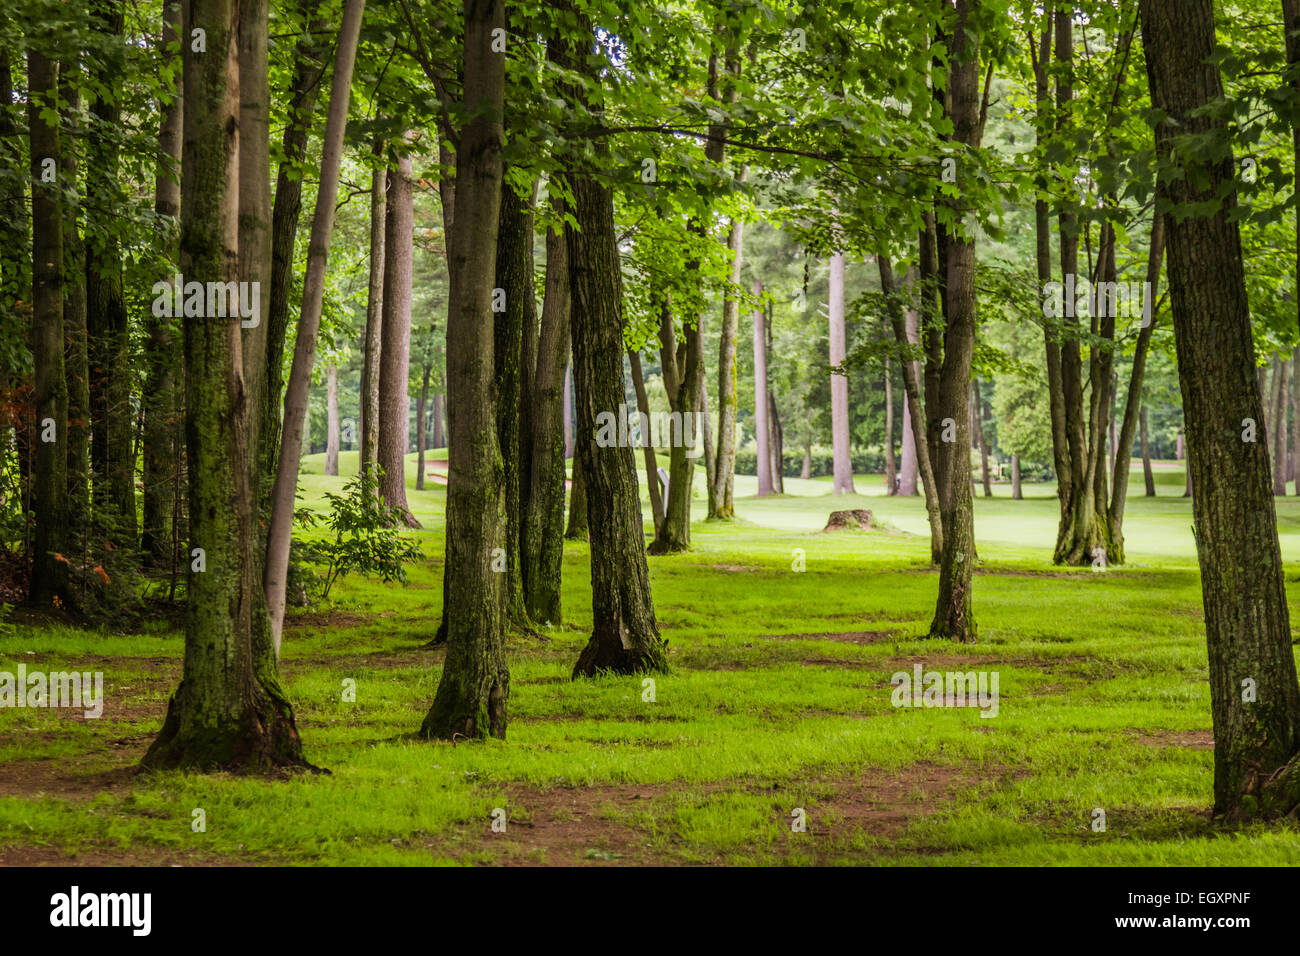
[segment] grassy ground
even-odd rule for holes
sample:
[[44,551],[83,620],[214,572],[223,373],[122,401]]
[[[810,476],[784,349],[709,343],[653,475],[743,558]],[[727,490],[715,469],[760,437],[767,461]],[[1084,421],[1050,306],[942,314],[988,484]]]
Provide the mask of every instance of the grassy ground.
[[[545,640],[511,638],[510,739],[480,745],[409,742],[433,698],[443,652],[421,650],[439,621],[443,490],[409,491],[428,561],[413,570],[408,588],[345,578],[329,606],[293,617],[285,634],[283,668],[309,758],[333,773],[275,781],[171,773],[140,777],[131,771],[159,727],[180,670],[182,637],[162,626],[129,635],[15,624],[0,639],[0,669],[103,670],[107,705],[99,721],[60,710],[0,709],[0,863],[653,863],[1096,864],[1300,864],[1300,830],[1288,823],[1226,831],[1211,824],[1212,739],[1198,576],[1181,469],[1160,463],[1160,497],[1146,500],[1135,472],[1126,527],[1130,564],[1101,574],[1050,567],[1057,511],[1052,486],[1028,486],[1026,501],[1011,501],[1006,485],[976,500],[978,645],[960,646],[923,639],[936,596],[920,499],[883,498],[880,476],[857,476],[859,496],[831,499],[828,480],[786,480],[787,496],[756,500],[754,479],[737,478],[737,522],[695,524],[692,554],[650,559],[656,608],[674,670],[647,687],[640,678],[568,680],[590,624],[586,545],[565,547],[565,626],[545,628]],[[918,663],[927,669],[998,672],[1001,704],[993,720],[966,708],[894,708],[889,677]],[[1300,498],[1277,502],[1289,586],[1300,572]],[[883,531],[819,533],[830,509],[872,508]],[[345,480],[323,476],[318,455],[301,481],[308,505]],[[504,833],[490,826],[499,808],[508,822]],[[356,682],[355,703],[342,698],[348,680]],[[807,832],[791,830],[802,809]]]

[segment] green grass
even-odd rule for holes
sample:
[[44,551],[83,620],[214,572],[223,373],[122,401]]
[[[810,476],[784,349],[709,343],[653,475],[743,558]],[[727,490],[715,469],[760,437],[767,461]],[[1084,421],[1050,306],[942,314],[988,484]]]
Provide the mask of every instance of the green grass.
[[[754,478],[737,478],[737,522],[706,523],[700,497],[691,554],[650,558],[656,612],[670,648],[672,673],[656,678],[652,703],[640,678],[567,679],[591,624],[587,547],[566,544],[564,575],[565,626],[545,628],[546,641],[512,637],[509,740],[453,745],[409,741],[433,698],[443,655],[419,649],[439,623],[444,489],[407,490],[428,561],[412,569],[407,588],[347,577],[328,606],[290,619],[282,664],[308,757],[332,774],[269,780],[170,773],[141,778],[126,774],[158,730],[179,671],[183,640],[177,633],[120,634],[21,624],[0,641],[0,668],[102,669],[107,706],[98,722],[60,711],[0,709],[0,860],[398,864],[544,862],[1190,865],[1300,864],[1300,831],[1293,822],[1226,830],[1211,823],[1212,756],[1204,639],[1190,509],[1177,463],[1159,463],[1160,498],[1143,498],[1140,471],[1135,472],[1125,527],[1129,564],[1101,574],[1049,565],[1057,517],[1053,486],[1027,485],[1025,501],[1011,501],[1006,485],[975,501],[981,567],[974,586],[980,643],[962,647],[924,639],[935,596],[922,501],[870,494],[831,498],[828,480],[786,479],[786,496],[756,500]],[[997,671],[1000,681],[999,716],[983,720],[973,708],[893,708],[890,676],[919,662],[936,670]],[[1288,585],[1300,570],[1300,499],[1277,500]],[[300,485],[309,506],[355,471],[356,455],[343,454],[341,478],[323,476],[320,455],[308,459]],[[884,531],[820,534],[830,509],[870,507]],[[882,491],[880,475],[860,475],[859,491]],[[495,807],[509,815],[505,834],[490,831]],[[790,830],[795,808],[807,812],[807,833]],[[345,679],[356,681],[356,703],[340,699]],[[206,812],[206,833],[190,828],[195,808]],[[1106,811],[1106,831],[1090,828],[1095,809]],[[796,548],[803,550],[806,572],[791,571]],[[848,632],[861,643],[818,637]]]

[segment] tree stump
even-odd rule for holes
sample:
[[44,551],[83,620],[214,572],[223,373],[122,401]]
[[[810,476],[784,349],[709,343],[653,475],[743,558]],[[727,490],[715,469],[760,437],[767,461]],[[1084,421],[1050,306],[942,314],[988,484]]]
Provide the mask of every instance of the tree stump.
[[857,528],[861,530],[872,530],[872,522],[873,516],[871,511],[866,509],[851,509],[832,512],[823,531],[831,531]]

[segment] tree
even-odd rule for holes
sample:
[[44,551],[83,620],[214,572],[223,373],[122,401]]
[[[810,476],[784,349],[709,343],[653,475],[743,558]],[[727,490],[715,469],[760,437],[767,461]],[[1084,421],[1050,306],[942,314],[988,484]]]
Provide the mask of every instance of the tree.
[[1174,330],[1186,422],[1189,471],[1196,491],[1193,504],[1206,626],[1214,736],[1214,811],[1234,820],[1262,811],[1287,812],[1300,802],[1300,703],[1270,477],[1269,451],[1263,441],[1242,441],[1243,420],[1262,418],[1239,233],[1235,218],[1235,168],[1225,119],[1206,108],[1223,94],[1216,60],[1213,4],[1208,0],[1172,4],[1139,0],[1152,105],[1157,112],[1158,210],[1165,216]]
[[60,183],[47,175],[47,162],[57,168],[61,147],[59,127],[48,119],[54,113],[58,87],[58,64],[38,48],[47,37],[39,37],[28,49],[29,124],[31,149],[33,292],[31,347],[34,368],[35,454],[33,473],[32,509],[35,526],[29,600],[31,604],[48,606],[55,598],[67,596],[66,575],[59,559],[66,531],[67,389],[64,366],[63,310],[63,215]]
[[503,177],[505,57],[492,49],[494,31],[505,31],[503,0],[464,0],[463,98],[468,113],[457,144],[455,216],[447,245],[451,285],[447,331],[447,368],[449,451],[445,579],[446,658],[433,703],[420,728],[420,736],[429,739],[506,737],[509,679],[505,650],[505,582],[494,566],[515,543],[508,540],[494,389],[494,331],[491,319]]
[[[848,399],[848,380],[846,375],[831,371],[831,402],[833,457],[833,494],[855,494],[852,471]],[[836,251],[830,259],[829,313],[829,361],[833,370],[843,363],[846,355],[844,294],[845,259],[842,252]]]
[[286,395],[281,447],[273,490],[263,580],[275,651],[278,656],[282,636],[288,567],[296,491],[307,411],[308,395],[323,303],[325,273],[334,218],[352,74],[366,0],[346,0],[335,59],[334,78],[326,124],[320,183],[312,225],[302,303],[292,365]]
[[[382,347],[382,325],[384,278],[387,169],[377,162],[371,173],[369,253],[369,272],[361,388],[360,442],[359,471],[365,473],[372,471],[378,458],[379,424],[379,372]],[[382,155],[382,142],[376,139],[374,150],[376,156]]]
[[[771,459],[769,448],[767,361],[767,341],[765,315],[760,303],[753,312],[753,343],[755,395],[754,408],[756,445],[757,495],[761,497],[773,494]],[[761,281],[754,279],[753,293],[757,300],[763,290]]]
[[[187,454],[191,466],[188,492],[193,562],[188,576],[183,679],[170,701],[164,726],[143,759],[144,767],[246,770],[306,766],[291,706],[278,681],[275,648],[253,621],[258,591],[252,461],[255,450],[249,447],[251,409],[245,404],[239,317],[184,322]],[[181,267],[184,274],[238,282],[239,140],[238,54],[239,12],[233,0],[192,0],[186,7],[182,36],[199,27],[206,32],[206,54],[184,45],[184,169],[181,214]]]

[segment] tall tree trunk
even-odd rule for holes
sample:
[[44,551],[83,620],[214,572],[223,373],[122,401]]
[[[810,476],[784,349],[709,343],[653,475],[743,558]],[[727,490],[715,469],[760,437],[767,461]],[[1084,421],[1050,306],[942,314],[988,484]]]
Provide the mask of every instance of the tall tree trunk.
[[506,518],[505,599],[506,628],[528,632],[533,628],[525,607],[521,562],[522,528],[521,483],[526,482],[531,460],[524,443],[528,435],[521,411],[521,397],[527,395],[531,372],[524,371],[531,357],[525,354],[526,331],[537,324],[534,289],[533,226],[534,219],[531,199],[522,198],[506,183],[499,204],[499,223],[496,233],[495,288],[505,291],[505,311],[493,313],[496,417]]
[[1300,458],[1300,344],[1293,350],[1291,362],[1292,375],[1291,384],[1292,429],[1291,434],[1289,464],[1289,477],[1296,482],[1295,489],[1295,494],[1300,496],[1300,475],[1297,471],[1296,466],[1297,458]]
[[432,395],[432,427],[431,448],[437,449],[446,447],[446,442],[444,420],[444,397],[442,393],[437,392]]
[[985,498],[992,497],[989,464],[989,447],[985,439],[983,424],[984,415],[985,411],[980,380],[976,378],[973,383],[973,404],[976,442],[980,455],[983,493]]
[[[176,504],[174,493],[176,470],[181,466],[175,455],[181,433],[176,370],[180,367],[180,352],[174,318],[153,316],[151,309],[146,315],[146,380],[142,400],[144,427],[142,458],[143,502],[141,548],[146,560],[160,567],[173,560],[173,514]],[[158,278],[170,282],[178,266],[178,255],[183,107],[179,48],[182,2],[164,0],[161,60],[175,69],[170,98],[164,107],[159,131],[154,211],[162,225],[159,240],[161,259],[170,265]],[[169,52],[173,43],[177,44],[177,52]]]
[[308,409],[308,396],[323,303],[325,271],[333,225],[353,69],[364,8],[364,0],[346,0],[335,57],[334,74],[323,144],[320,183],[313,217],[303,295],[292,365],[284,403],[284,424],[272,498],[263,581],[275,652],[278,657],[282,635],[288,565],[297,482]]
[[[380,491],[388,506],[403,509],[407,525],[414,528],[421,526],[408,509],[405,487],[405,455],[408,441],[409,415],[408,383],[410,343],[413,240],[413,210],[412,159],[406,154],[399,157],[397,165],[388,171],[383,304],[379,376],[378,461],[381,468]],[[455,443],[456,429],[451,429],[450,442]],[[449,394],[449,419],[451,403],[456,399]],[[496,225],[491,230],[495,241]]]
[[1023,500],[1023,495],[1021,481],[1021,474],[1019,456],[1013,454],[1011,457],[1012,481],[1012,494],[1011,496],[1013,500]]
[[668,486],[663,518],[658,524],[657,534],[649,549],[650,554],[664,554],[688,550],[690,546],[690,526],[696,434],[697,407],[703,370],[701,336],[698,318],[694,324],[684,323],[683,341],[679,344],[676,340],[670,299],[665,295],[662,300],[660,327],[660,357],[664,383],[674,421],[668,439],[670,457]]
[[[1300,10],[1300,0],[1282,0],[1283,24],[1287,67],[1287,71],[1291,76],[1289,83],[1294,95],[1300,95]],[[1296,186],[1300,189],[1300,122],[1293,122],[1292,127],[1293,149],[1293,167]],[[1295,255],[1296,260],[1295,275],[1298,290],[1300,287],[1300,217],[1296,222]],[[1297,494],[1300,495],[1300,483],[1297,484]]]
[[[562,226],[547,229],[544,293],[530,401],[530,443],[531,464],[524,499],[523,572],[526,609],[533,621],[558,625],[562,619],[561,590],[565,494],[564,404],[566,361],[569,351],[570,302],[567,247]],[[562,214],[563,202],[554,194],[550,200],[554,211]]]
[[[931,562],[938,565],[942,557],[944,530],[940,498],[941,485],[936,477],[930,451],[931,443],[925,429],[927,416],[921,403],[921,387],[919,362],[904,361],[902,365],[907,415],[913,450],[922,477],[931,536]],[[894,297],[895,287],[892,264],[887,256],[877,255],[882,289],[887,298],[887,306],[896,341],[901,346],[912,347],[919,319],[918,311],[909,307],[904,313]],[[909,269],[908,276],[915,278]]]
[[1286,458],[1287,436],[1286,401],[1288,390],[1288,364],[1287,360],[1274,355],[1274,395],[1272,420],[1273,426],[1273,494],[1279,496],[1286,496]]
[[[145,767],[241,770],[263,770],[286,766],[306,766],[291,707],[279,683],[274,650],[264,629],[257,627],[255,528],[249,420],[254,412],[244,401],[240,320],[183,322],[191,542],[201,550],[188,575],[184,670],[161,731],[143,758]],[[207,31],[207,53],[197,53],[183,43],[185,100],[182,203],[181,266],[183,274],[208,277],[215,281],[238,281],[239,142],[238,7],[229,0],[191,0],[186,4],[182,36],[198,23]]]
[[[1181,391],[1186,415],[1189,466],[1196,491],[1193,503],[1206,625],[1215,748],[1215,812],[1232,819],[1292,810],[1300,801],[1300,701],[1266,448],[1262,442],[1238,442],[1242,418],[1262,415],[1254,374],[1255,360],[1238,227],[1231,217],[1235,207],[1235,167],[1231,153],[1178,152],[1186,175],[1158,177],[1158,197],[1178,209],[1214,202],[1218,211],[1182,219],[1167,213],[1169,272]],[[1139,0],[1152,106],[1170,118],[1155,128],[1157,155],[1167,159],[1179,137],[1226,138],[1226,120],[1205,108],[1224,95],[1215,61],[1214,11],[1210,0],[1171,4]]]
[[310,14],[306,30],[295,47],[293,78],[288,107],[288,119],[282,138],[282,152],[271,216],[269,295],[262,298],[265,309],[265,365],[259,414],[261,437],[258,459],[260,494],[267,494],[275,482],[281,440],[283,376],[283,357],[291,307],[296,241],[301,211],[302,187],[307,146],[316,110],[329,45],[323,42],[331,22],[318,15],[320,0],[302,0],[303,11]]
[[[940,418],[953,420],[956,442],[942,442],[940,454],[947,460],[940,469],[944,536],[936,611],[930,630],[930,636],[968,642],[976,640],[977,628],[972,606],[971,589],[975,548],[968,457],[970,383],[975,334],[975,239],[956,233],[948,237],[946,258],[946,332],[938,401]],[[969,20],[978,13],[979,0],[958,0],[948,88],[951,92],[954,140],[968,147],[978,149],[981,137],[978,35]],[[956,217],[961,218],[965,204],[960,198],[954,201]]]
[[887,355],[884,364],[885,418],[885,482],[887,495],[895,495],[899,493],[898,480],[898,472],[894,450],[894,401],[891,364]]
[[580,458],[576,455],[576,445],[571,465],[572,474],[566,530],[564,534],[565,539],[577,541],[589,541],[588,520],[588,510],[585,481]]
[[424,490],[426,463],[425,459],[426,447],[426,412],[428,401],[430,367],[427,361],[422,367],[421,389],[417,400],[416,415],[417,465],[416,490]]
[[[609,162],[604,140],[597,140],[595,160],[576,160],[572,182],[574,222],[566,222],[572,302],[572,344],[577,412],[576,447],[587,489],[588,525],[590,529],[593,631],[573,670],[574,677],[607,672],[622,674],[666,670],[666,646],[658,631],[650,588],[633,451],[625,446],[599,447],[595,441],[597,413],[619,407],[624,398],[622,366],[624,317],[622,311],[621,281],[612,192],[596,178],[596,168]],[[562,64],[581,73],[586,81],[599,86],[584,48],[565,44]],[[586,86],[566,90],[571,102],[584,106]],[[591,23],[580,15],[579,26],[589,32]]]
[[784,494],[784,453],[783,432],[774,393],[769,390],[769,421],[771,428],[769,443],[772,456],[772,472],[776,494]]
[[[446,634],[447,654],[435,699],[420,729],[421,737],[451,739],[458,734],[468,738],[506,737],[509,679],[505,650],[506,576],[495,571],[494,549],[512,550],[517,542],[509,539],[505,495],[501,484],[502,454],[498,442],[493,323],[484,320],[492,314],[503,179],[502,155],[505,58],[491,50],[494,31],[504,31],[505,18],[503,0],[464,0],[464,99],[468,115],[456,152],[455,214],[449,239],[448,262],[451,283],[446,347],[449,432],[449,478],[447,490]],[[406,233],[406,307],[409,313],[409,218]],[[385,368],[390,343],[385,335]],[[409,183],[409,166],[400,176]]]
[[916,496],[918,492],[918,473],[916,453],[917,446],[913,426],[913,417],[909,397],[905,389],[903,396],[901,445],[898,487],[897,494],[904,496]]
[[[337,365],[331,364],[327,370],[327,431],[325,473],[328,476],[339,476],[339,454],[340,432]],[[419,418],[422,418],[423,408],[422,404]]]
[[[90,424],[88,346],[86,322],[85,251],[80,231],[80,189],[78,181],[78,162],[74,139],[61,141],[59,176],[65,187],[62,234],[64,249],[63,324],[67,391],[67,493],[66,512],[68,529],[84,535],[90,523]],[[81,123],[79,68],[66,62],[59,70],[60,98],[64,104],[64,124],[71,130],[79,130]]]
[[1142,405],[1140,412],[1140,448],[1143,467],[1145,490],[1145,497],[1156,497],[1156,491],[1149,450],[1148,435],[1148,416],[1146,406]]
[[[1164,253],[1164,217],[1156,215],[1153,220],[1148,251],[1143,326],[1140,330],[1135,348],[1113,475],[1109,513],[1112,548],[1107,560],[1122,564],[1125,559],[1123,523],[1134,434],[1140,415],[1145,415],[1142,394],[1149,343],[1156,324],[1155,309],[1159,279]],[[1148,497],[1155,494],[1147,446],[1145,417],[1142,421],[1142,457]]]
[[[369,271],[363,364],[361,380],[361,412],[359,474],[371,472],[378,459],[379,427],[379,372],[382,349],[383,300],[386,253],[385,241],[387,170],[377,162],[372,172],[370,198]],[[378,158],[383,154],[382,141],[376,139],[372,153]]]
[[564,454],[566,460],[574,458],[573,411],[574,407],[572,389],[573,382],[571,361],[566,364],[564,383],[563,407],[564,443]]
[[[848,379],[844,374],[831,373],[831,410],[833,457],[833,494],[855,494],[852,471],[848,398]],[[836,251],[830,260],[829,283],[829,362],[832,367],[842,365],[846,355],[844,284],[845,278],[845,262],[843,253]]]
[[717,447],[713,483],[710,495],[711,517],[728,520],[734,517],[734,491],[736,426],[738,399],[736,368],[740,301],[734,289],[738,288],[742,264],[744,220],[733,217],[728,236],[728,248],[732,256],[731,267],[731,286],[724,296],[722,325],[719,342],[718,412],[719,418]]
[[[753,312],[753,339],[755,394],[754,406],[755,416],[757,496],[761,497],[771,495],[773,490],[769,444],[766,331],[764,310],[760,307]],[[756,298],[762,291],[762,283],[756,278],[752,287]]]
[[628,350],[630,370],[638,405],[638,412],[643,415],[646,427],[641,438],[649,498],[656,537],[658,536],[664,513],[664,505],[655,450],[650,432],[651,414],[639,353],[635,350]]
[[[95,478],[94,496],[100,516],[111,523],[108,533],[118,546],[136,544],[135,470],[132,455],[133,420],[131,401],[133,379],[126,305],[123,287],[123,262],[116,233],[109,228],[86,244],[87,329],[91,376],[89,385],[92,414],[92,459]],[[90,106],[92,121],[88,136],[87,203],[96,216],[107,215],[119,205],[120,188],[118,183],[119,147],[112,134],[119,127],[124,44],[122,39],[124,7],[123,0],[94,0],[91,19],[94,30],[106,41],[93,82],[104,94],[95,97]]]
[[57,164],[62,151],[58,122],[46,122],[50,110],[57,114],[58,64],[36,48],[50,37],[30,38],[28,52],[28,107],[32,193],[32,241],[33,285],[31,343],[34,371],[35,459],[32,471],[33,559],[28,599],[35,606],[49,606],[56,597],[68,597],[66,569],[57,558],[66,538],[67,498],[67,387],[64,364],[63,303],[64,268],[63,217],[60,182],[44,182],[43,167],[48,158]]

